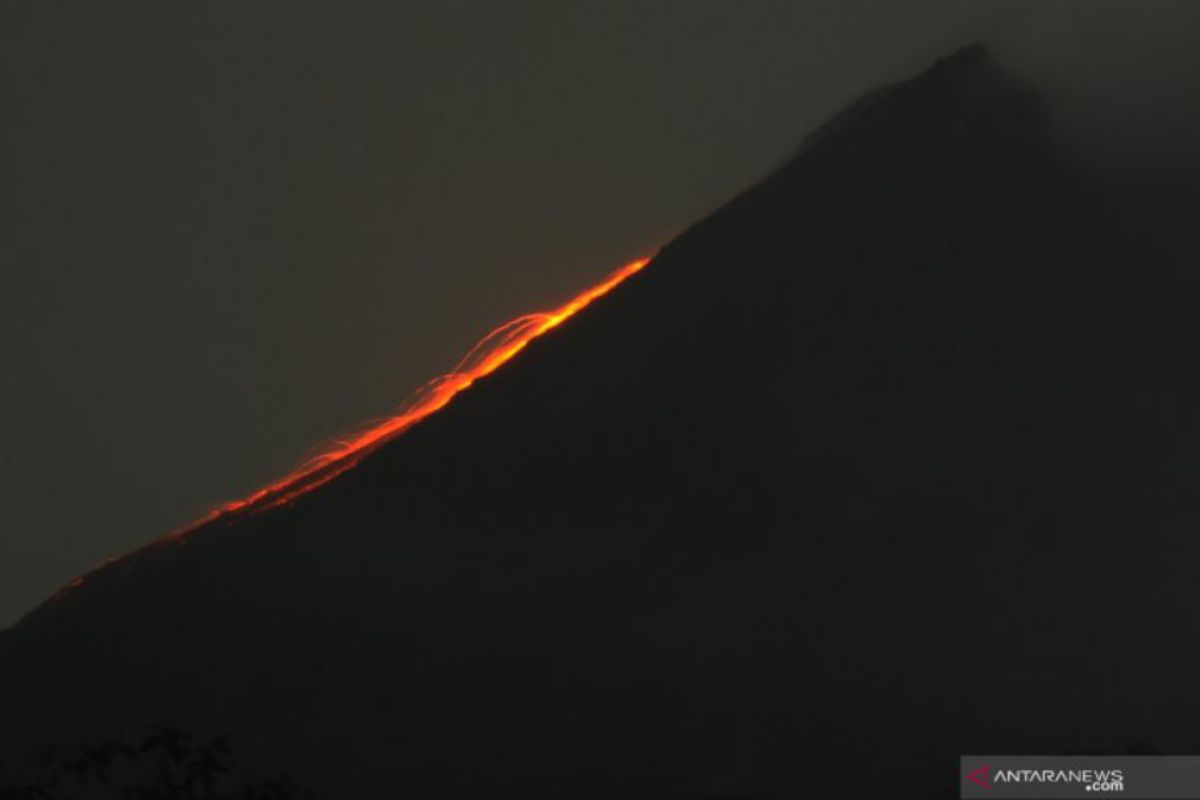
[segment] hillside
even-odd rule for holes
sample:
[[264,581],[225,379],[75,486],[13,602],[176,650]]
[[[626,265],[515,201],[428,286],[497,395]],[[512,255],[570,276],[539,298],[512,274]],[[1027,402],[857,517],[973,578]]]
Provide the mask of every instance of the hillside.
[[977,47],[961,51],[913,79],[872,93],[807,140],[790,162],[664,247],[643,270],[349,471],[276,509],[231,514],[107,566],[0,636],[0,741],[12,747],[120,733],[163,719],[199,732],[230,733],[263,766],[291,770],[325,797],[933,797],[952,793],[959,753],[1105,751],[1147,744],[1166,752],[1200,751],[1190,702],[1200,663],[1197,519],[1200,430],[1194,254],[1176,223],[1194,196],[1116,184],[1066,164],[1051,134],[1044,102]]

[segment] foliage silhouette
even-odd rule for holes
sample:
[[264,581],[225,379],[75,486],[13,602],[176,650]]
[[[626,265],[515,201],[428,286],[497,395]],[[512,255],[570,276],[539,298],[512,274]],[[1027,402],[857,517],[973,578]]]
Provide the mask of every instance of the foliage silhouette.
[[168,724],[160,724],[134,742],[118,739],[72,748],[48,745],[22,765],[0,760],[0,800],[208,800],[311,800],[312,795],[287,776],[263,776],[239,763],[228,736],[202,740]]

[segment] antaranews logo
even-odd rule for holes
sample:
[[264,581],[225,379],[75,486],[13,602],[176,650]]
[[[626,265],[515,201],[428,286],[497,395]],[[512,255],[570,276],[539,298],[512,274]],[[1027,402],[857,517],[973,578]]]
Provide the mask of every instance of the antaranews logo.
[[963,797],[1024,798],[1074,797],[1117,797],[1126,791],[1126,768],[1114,764],[1096,763],[1089,759],[1044,757],[1018,757],[964,758],[961,767]]
[[1124,774],[1122,769],[1101,770],[1091,769],[996,769],[991,775],[991,785],[1038,784],[1056,784],[1077,786],[1089,792],[1124,792]]

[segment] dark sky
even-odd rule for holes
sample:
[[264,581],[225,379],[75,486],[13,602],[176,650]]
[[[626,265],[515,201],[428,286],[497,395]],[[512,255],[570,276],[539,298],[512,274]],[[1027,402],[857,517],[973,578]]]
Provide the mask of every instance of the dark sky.
[[[1170,76],[1180,69],[1122,23],[1091,26],[1093,3],[921,2],[684,1],[272,3],[61,2],[20,0],[0,9],[0,180],[3,202],[0,279],[1,409],[7,424],[0,485],[0,626],[6,625],[76,574],[195,517],[215,502],[238,496],[293,466],[313,444],[383,414],[417,385],[447,367],[488,329],[519,313],[558,303],[623,261],[645,254],[784,159],[808,131],[864,90],[917,71],[933,58],[982,36],[1010,37],[1030,63],[1059,76],[1071,97],[1085,97],[1101,81],[1072,48],[1105,36]],[[1156,11],[1172,4],[1138,4],[1150,41],[1186,42]],[[1137,102],[1144,96],[1131,79],[1122,91]]]

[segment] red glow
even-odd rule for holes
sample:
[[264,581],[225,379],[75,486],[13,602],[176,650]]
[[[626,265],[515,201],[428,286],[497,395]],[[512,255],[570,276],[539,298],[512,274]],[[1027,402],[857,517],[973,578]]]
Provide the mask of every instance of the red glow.
[[452,371],[428,382],[402,403],[396,414],[349,437],[332,442],[319,454],[289,474],[242,499],[219,505],[195,524],[176,533],[182,534],[216,518],[235,512],[264,510],[282,505],[336,477],[354,466],[369,452],[445,406],[457,394],[497,369],[516,355],[533,339],[554,328],[643,268],[650,259],[640,259],[622,266],[602,281],[555,310],[522,316],[495,329],[474,346]]
[[[395,415],[346,438],[332,442],[322,452],[287,475],[242,499],[219,505],[199,520],[148,546],[152,548],[168,541],[183,544],[188,534],[205,524],[232,514],[257,512],[283,505],[340,475],[358,464],[365,455],[448,404],[454,396],[497,369],[516,355],[533,339],[554,328],[646,266],[650,259],[639,259],[623,266],[595,285],[554,310],[522,316],[497,328],[475,345],[451,372],[429,381],[403,402]],[[87,575],[75,578],[52,597],[48,603],[54,604],[86,583],[92,575],[120,559],[111,558]]]

